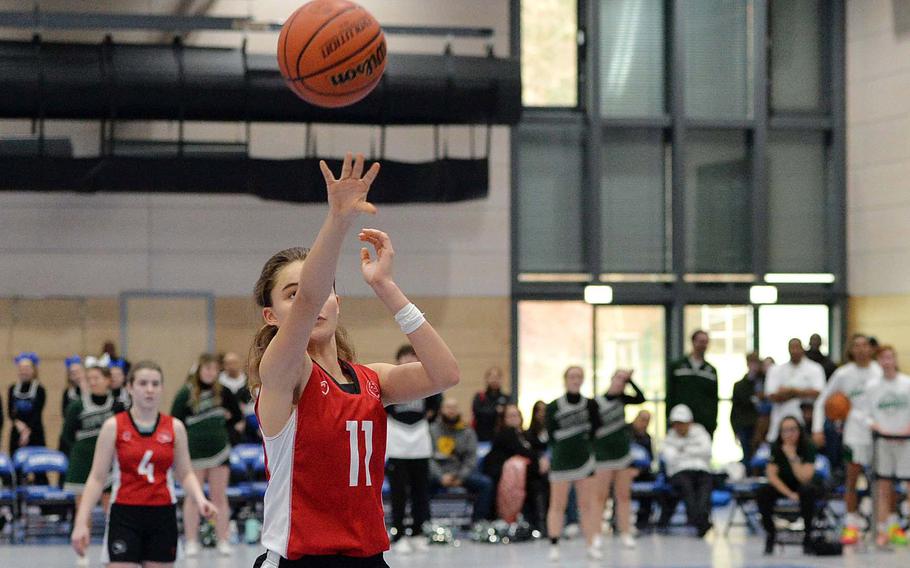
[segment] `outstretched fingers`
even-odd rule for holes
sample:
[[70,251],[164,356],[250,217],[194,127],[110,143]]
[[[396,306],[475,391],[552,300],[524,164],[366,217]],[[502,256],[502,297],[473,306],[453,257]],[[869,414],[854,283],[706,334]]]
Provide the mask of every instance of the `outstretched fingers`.
[[353,168],[350,176],[354,179],[360,179],[362,175],[364,166],[364,155],[361,153],[356,153],[353,164]]
[[365,175],[363,176],[362,181],[369,187],[377,177],[380,170],[380,166],[379,162],[374,162]]
[[339,180],[346,179],[351,177],[352,169],[352,152],[347,152],[343,161],[341,176],[338,178]]
[[330,169],[324,160],[320,160],[319,165],[325,181],[327,185],[335,182],[336,181]]

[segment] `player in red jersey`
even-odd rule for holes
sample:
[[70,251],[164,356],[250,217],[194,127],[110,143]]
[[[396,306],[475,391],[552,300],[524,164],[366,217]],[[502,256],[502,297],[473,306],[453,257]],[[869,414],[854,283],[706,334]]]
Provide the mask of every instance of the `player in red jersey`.
[[76,516],[71,541],[78,555],[84,557],[90,538],[89,521],[91,512],[100,497],[113,464],[114,482],[102,559],[110,568],[140,565],[149,568],[171,566],[175,560],[178,537],[175,503],[171,470],[172,466],[186,492],[186,499],[195,499],[203,515],[210,516],[215,513],[214,505],[206,499],[191,466],[185,427],[180,421],[158,412],[163,390],[163,377],[160,367],[152,362],[144,361],[134,365],[127,380],[132,406],[128,412],[122,412],[105,421],[99,435],[91,469]]
[[361,250],[362,275],[410,340],[420,361],[397,366],[380,363],[365,365],[353,364],[354,355],[338,322],[341,301],[334,291],[335,270],[344,238],[359,214],[377,211],[365,198],[380,168],[376,163],[363,175],[363,156],[348,154],[344,161],[340,178],[336,180],[324,162],[319,163],[327,185],[329,212],[310,251],[298,247],[281,251],[267,261],[254,290],[265,321],[251,348],[250,389],[257,394],[257,410],[264,439],[269,483],[265,496],[262,542],[266,550],[254,566],[265,568],[335,567],[387,567],[381,555],[389,547],[381,498],[386,435],[386,405],[423,398],[455,385],[459,379],[458,365],[448,346],[397,286],[392,277],[393,250],[388,234],[372,229],[362,229],[358,238],[375,249],[375,258],[366,247]]

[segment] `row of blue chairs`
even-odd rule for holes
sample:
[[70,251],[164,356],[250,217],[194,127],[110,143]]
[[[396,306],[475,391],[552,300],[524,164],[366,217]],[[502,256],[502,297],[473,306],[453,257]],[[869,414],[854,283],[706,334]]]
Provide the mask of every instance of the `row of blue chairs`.
[[[25,539],[33,534],[32,515],[28,514],[29,508],[53,506],[71,511],[75,504],[75,494],[45,482],[47,474],[56,473],[63,477],[68,469],[68,459],[64,453],[44,447],[25,447],[17,450],[10,459],[6,454],[0,454],[0,506],[8,506],[14,515],[10,534],[15,535],[20,521]],[[43,480],[40,482],[28,481],[30,476]],[[19,485],[19,479],[26,480],[23,484]]]

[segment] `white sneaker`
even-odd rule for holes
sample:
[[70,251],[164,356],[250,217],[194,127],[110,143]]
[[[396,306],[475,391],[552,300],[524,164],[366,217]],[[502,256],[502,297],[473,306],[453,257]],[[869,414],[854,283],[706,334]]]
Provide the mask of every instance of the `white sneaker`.
[[201,549],[198,541],[194,540],[187,540],[186,542],[184,551],[186,556],[189,557],[197,556],[200,552]]
[[625,533],[620,536],[620,540],[623,546],[628,549],[634,549],[638,546],[636,540],[630,533]]
[[90,562],[87,555],[83,556],[79,556],[77,557],[76,566],[80,568],[86,568],[90,566]]
[[558,562],[560,558],[560,554],[559,545],[551,544],[549,548],[548,557],[549,562]]
[[216,548],[219,554],[223,556],[231,556],[233,553],[233,548],[229,542],[223,541],[219,541]]
[[603,537],[599,534],[594,537],[592,544],[592,547],[596,548],[598,550],[602,550],[603,546]]
[[580,528],[578,524],[575,523],[565,526],[563,536],[567,539],[571,539],[577,537],[580,533]]
[[592,545],[592,546],[587,547],[587,557],[591,560],[599,561],[603,559],[603,553]]
[[411,537],[411,541],[412,547],[415,552],[421,553],[429,551],[429,547],[426,536],[421,535],[419,536]]
[[407,537],[402,537],[396,542],[392,545],[392,549],[395,553],[403,555],[407,555],[412,554],[413,550],[410,543]]

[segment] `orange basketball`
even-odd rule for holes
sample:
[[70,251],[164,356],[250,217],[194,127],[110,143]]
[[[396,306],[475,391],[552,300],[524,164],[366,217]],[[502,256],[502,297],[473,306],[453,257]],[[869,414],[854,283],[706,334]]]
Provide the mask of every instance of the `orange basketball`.
[[377,85],[385,69],[386,57],[386,43],[381,27],[374,17],[361,6],[346,0],[314,0],[298,8],[286,21],[279,35],[277,57],[281,73],[289,87],[304,100],[317,106],[335,108],[350,105],[366,97]]
[[844,394],[840,392],[836,392],[829,396],[825,402],[825,413],[827,418],[834,421],[845,420],[850,412],[851,404],[850,399]]

